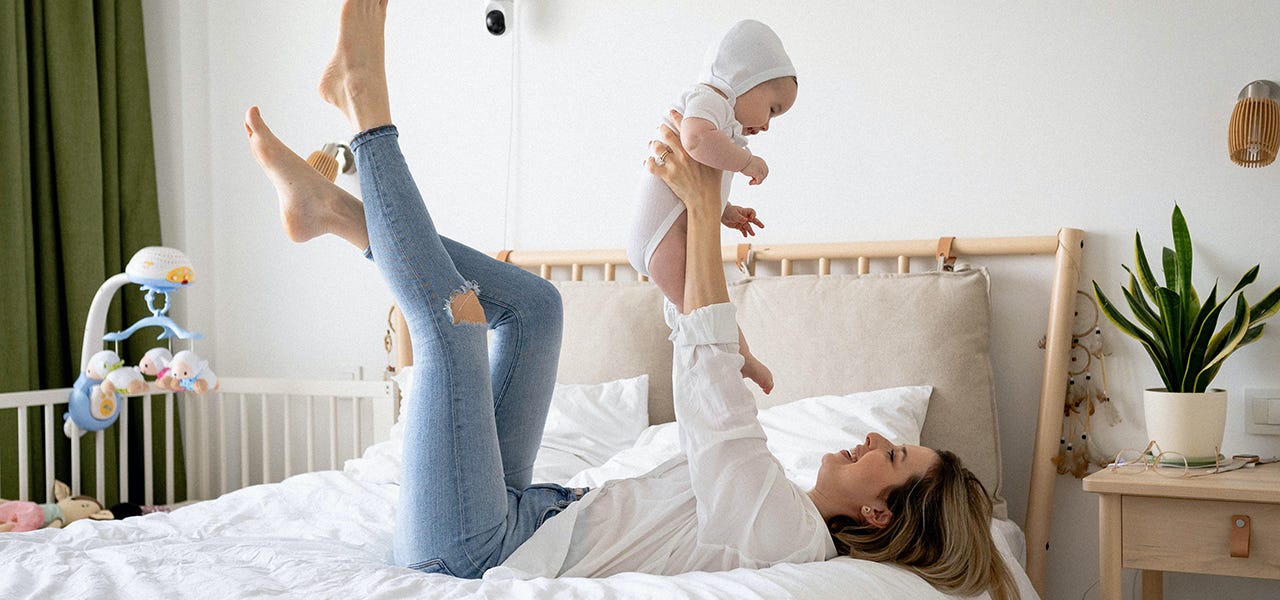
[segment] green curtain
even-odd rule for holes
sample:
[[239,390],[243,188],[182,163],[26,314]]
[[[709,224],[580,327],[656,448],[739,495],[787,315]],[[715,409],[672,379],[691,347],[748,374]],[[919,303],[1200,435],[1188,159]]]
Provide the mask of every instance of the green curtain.
[[[105,279],[122,271],[134,251],[161,242],[141,4],[139,0],[0,0],[0,108],[7,117],[0,120],[0,348],[0,392],[69,387],[78,373],[83,332],[91,299]],[[98,476],[106,476],[106,507],[121,499],[116,468],[119,444],[118,427],[109,428],[106,439],[107,473],[93,473],[94,450],[90,434],[81,443],[82,493],[93,496]],[[0,498],[17,496],[17,409],[0,410]],[[142,500],[142,400],[130,400],[130,499]],[[135,285],[116,293],[107,322],[107,331],[116,331],[150,314]],[[44,479],[42,414],[29,408],[32,497],[40,502],[51,483]],[[55,425],[55,477],[70,483],[70,443]],[[133,365],[151,344],[145,331],[118,347],[122,358]],[[176,475],[177,498],[163,498],[163,468],[155,481],[157,503],[185,500],[185,471]],[[163,399],[155,399],[156,456],[163,456]],[[183,464],[180,438],[175,447],[177,469]]]

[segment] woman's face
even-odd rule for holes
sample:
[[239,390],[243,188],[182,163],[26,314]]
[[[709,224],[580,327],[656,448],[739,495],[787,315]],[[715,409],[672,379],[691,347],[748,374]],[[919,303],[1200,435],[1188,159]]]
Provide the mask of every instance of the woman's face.
[[752,135],[769,129],[770,120],[788,111],[795,102],[797,95],[797,83],[792,77],[783,77],[759,84],[738,97],[734,106],[735,118],[742,126],[744,135]]
[[[862,520],[878,516],[888,509],[885,500],[889,491],[906,483],[910,478],[923,476],[939,459],[935,451],[927,447],[912,445],[895,445],[878,433],[870,433],[862,445],[823,456],[815,487],[825,497],[839,500],[842,504],[840,513]],[[871,508],[871,514],[863,510],[863,506]]]

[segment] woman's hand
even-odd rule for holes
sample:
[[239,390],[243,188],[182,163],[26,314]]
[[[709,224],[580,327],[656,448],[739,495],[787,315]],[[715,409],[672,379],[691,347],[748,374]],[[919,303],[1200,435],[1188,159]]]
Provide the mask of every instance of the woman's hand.
[[[687,314],[699,308],[729,301],[720,248],[721,187],[722,171],[702,164],[692,159],[685,150],[677,132],[663,124],[658,138],[649,144],[653,155],[645,160],[648,171],[662,179],[687,208],[687,213],[684,296],[683,311]],[[678,130],[683,116],[671,110],[672,119]]]
[[[718,222],[720,214],[720,191],[722,180],[722,172],[693,160],[682,145],[679,135],[665,124],[660,127],[659,138],[649,143],[653,154],[645,161],[648,171],[662,179],[692,214],[711,211]],[[670,114],[678,130],[682,121],[682,115],[672,109]]]

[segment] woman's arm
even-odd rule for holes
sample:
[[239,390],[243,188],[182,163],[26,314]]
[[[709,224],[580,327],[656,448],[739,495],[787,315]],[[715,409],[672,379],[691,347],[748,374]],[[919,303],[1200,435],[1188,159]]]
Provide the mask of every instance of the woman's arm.
[[[660,166],[651,158],[648,162],[650,171],[661,177],[688,208],[684,316],[668,315],[668,323],[673,326],[675,411],[697,507],[699,543],[734,549],[744,566],[761,566],[786,561],[825,560],[830,540],[824,523],[805,507],[812,506],[802,491],[787,480],[780,464],[767,448],[765,434],[758,420],[754,398],[743,382],[734,309],[729,300],[720,250],[720,172],[691,159],[684,151],[676,133],[665,127],[653,150],[665,159]],[[673,114],[677,127],[681,119]]]

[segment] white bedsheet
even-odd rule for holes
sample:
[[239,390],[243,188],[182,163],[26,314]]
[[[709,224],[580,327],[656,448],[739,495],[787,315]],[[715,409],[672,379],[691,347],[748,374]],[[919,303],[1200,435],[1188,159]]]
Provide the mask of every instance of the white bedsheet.
[[[842,558],[820,563],[778,565],[768,569],[686,574],[668,577],[629,573],[603,579],[467,580],[421,573],[389,564],[397,485],[380,480],[388,448],[374,447],[360,460],[349,463],[347,472],[329,471],[299,475],[277,484],[254,486],[177,510],[114,522],[77,521],[65,529],[0,535],[0,598],[234,598],[276,596],[320,598],[639,598],[946,598],[919,578],[896,566]],[[1036,598],[1027,578],[1017,571],[1023,598]],[[1019,563],[1005,548],[1011,566]]]

